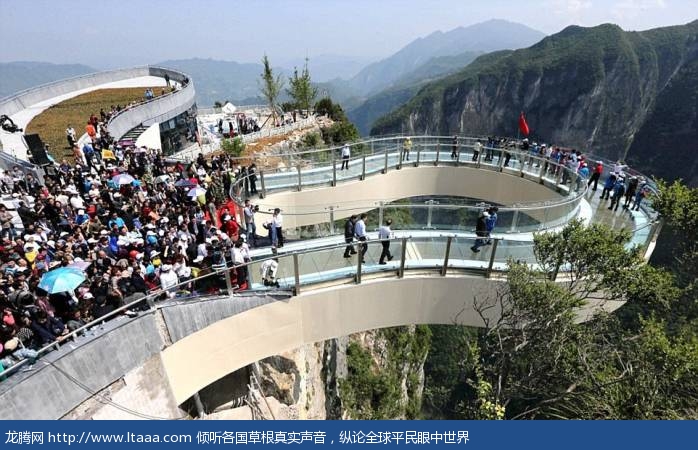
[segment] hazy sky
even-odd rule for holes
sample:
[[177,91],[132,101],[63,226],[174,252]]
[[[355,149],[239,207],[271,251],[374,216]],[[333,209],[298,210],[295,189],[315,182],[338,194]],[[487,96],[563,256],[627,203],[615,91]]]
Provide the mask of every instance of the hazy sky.
[[0,61],[28,60],[61,63],[83,63],[99,68],[153,63],[167,59],[201,57],[257,63],[265,51],[276,65],[300,57],[328,54],[354,56],[364,59],[379,59],[389,55],[414,39],[438,30],[444,31],[494,18],[520,22],[550,35],[571,24],[590,26],[608,22],[616,23],[626,30],[640,30],[662,26],[687,23],[697,18],[698,0],[418,0],[325,0],[257,1],[213,0],[186,1],[180,0],[0,0]]

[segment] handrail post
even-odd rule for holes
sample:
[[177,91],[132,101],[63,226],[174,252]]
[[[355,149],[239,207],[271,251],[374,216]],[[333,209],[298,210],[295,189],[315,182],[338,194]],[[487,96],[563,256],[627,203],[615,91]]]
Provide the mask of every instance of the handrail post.
[[543,178],[544,174],[545,164],[541,159],[540,170],[538,176],[538,181],[540,184],[544,184]]
[[266,189],[265,184],[264,171],[262,170],[260,170],[259,175],[260,173],[261,192],[260,198],[262,199],[266,197]]
[[429,200],[424,203],[428,205],[427,208],[427,219],[426,228],[431,230],[432,226],[432,222],[433,208],[435,204],[439,204],[439,202],[433,200]]
[[366,157],[367,156],[363,155],[362,160],[362,173],[360,179],[361,181],[365,180],[366,170]]
[[334,206],[329,206],[329,210],[330,230],[330,234],[333,235],[335,234],[334,215]]
[[301,166],[297,164],[296,169],[297,167],[298,185],[297,190],[300,191],[301,191],[302,187],[301,172]]
[[407,238],[402,237],[401,242],[401,258],[400,265],[398,273],[398,278],[403,278],[404,276],[405,269],[406,255],[406,250]]
[[447,271],[448,263],[449,259],[452,240],[452,236],[448,236],[446,246],[444,261],[443,265],[441,269],[441,276],[445,276]]
[[384,207],[385,203],[384,201],[380,201],[379,204],[379,216],[378,220],[379,226],[383,224],[384,222]]
[[486,272],[486,277],[490,279],[495,259],[495,257],[498,245],[499,239],[495,239],[493,243],[492,251],[490,257],[488,268]]
[[511,225],[509,231],[512,233],[516,231],[516,228],[518,224],[519,215],[519,211],[520,210],[516,209],[513,216]]
[[519,165],[520,167],[519,172],[519,176],[523,178],[524,176],[524,161],[527,156],[522,153],[520,153],[519,156],[521,156],[521,159],[519,159]]
[[384,168],[382,172],[384,174],[386,174],[388,170],[388,150],[386,147],[385,151],[384,164]]
[[300,278],[299,267],[298,254],[294,252],[293,256],[294,278],[294,295],[296,296],[300,295]]
[[361,284],[362,268],[363,261],[362,244],[363,242],[363,245],[367,245],[365,241],[359,241],[357,256],[357,272],[355,280],[356,284]]
[[416,161],[414,166],[417,167],[418,167],[420,163],[420,159],[421,153],[422,145],[417,144],[416,146],[417,148],[417,156]]
[[440,142],[437,142],[437,147],[436,158],[434,162],[434,166],[438,166],[440,154]]
[[[503,172],[504,164],[505,158],[506,160],[505,153],[504,155],[505,151],[506,150],[502,149],[499,154],[499,159],[498,164],[499,172]],[[492,149],[492,158],[494,158],[494,149]]]
[[337,176],[336,161],[333,157],[332,166],[332,185],[333,187],[337,185]]
[[[476,161],[477,167],[480,168],[481,166],[482,156],[482,152],[483,154],[485,149],[486,148],[482,147],[481,148]],[[501,155],[500,157],[500,162],[501,160]]]
[[233,297],[234,292],[231,279],[230,270],[234,270],[234,266],[233,268],[228,268],[226,263],[223,269],[226,285],[226,287],[228,291],[228,297],[232,299]]

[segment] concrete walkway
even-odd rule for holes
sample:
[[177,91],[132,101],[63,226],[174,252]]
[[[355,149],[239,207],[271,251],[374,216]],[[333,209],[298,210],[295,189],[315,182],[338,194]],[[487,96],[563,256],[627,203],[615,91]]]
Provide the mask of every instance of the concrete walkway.
[[[167,86],[163,78],[152,76],[143,76],[124,80],[97,85],[87,88],[74,91],[64,95],[57,96],[35,104],[11,116],[11,119],[20,127],[25,129],[32,119],[48,108],[64,101],[82,94],[102,89],[119,88],[128,88],[152,86],[161,87]],[[27,149],[22,137],[23,133],[8,133],[4,131],[0,131],[0,140],[3,150],[19,159],[27,160]],[[83,129],[81,124],[71,124],[79,134]],[[88,118],[84,118],[86,123]]]

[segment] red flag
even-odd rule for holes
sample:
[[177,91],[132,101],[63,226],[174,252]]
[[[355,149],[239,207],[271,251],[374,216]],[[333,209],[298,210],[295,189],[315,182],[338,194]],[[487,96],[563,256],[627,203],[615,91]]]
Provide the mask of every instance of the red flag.
[[528,136],[530,131],[523,112],[521,112],[518,125],[519,125],[519,129],[524,136]]

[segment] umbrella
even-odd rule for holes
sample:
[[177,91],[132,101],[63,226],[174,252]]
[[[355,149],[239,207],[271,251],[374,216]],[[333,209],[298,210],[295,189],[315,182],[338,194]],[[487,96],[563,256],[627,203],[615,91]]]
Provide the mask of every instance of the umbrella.
[[76,269],[80,271],[84,271],[91,265],[91,261],[75,261],[67,266],[67,268],[72,268]]
[[175,186],[180,187],[192,187],[197,186],[197,184],[190,181],[190,180],[185,179],[181,179],[176,182],[175,181]]
[[130,184],[135,180],[131,175],[127,174],[120,174],[113,177],[112,180],[116,185],[125,185]]
[[203,188],[197,186],[193,188],[189,191],[187,195],[190,197],[196,197],[201,195],[205,195],[207,191]]
[[87,279],[83,271],[75,268],[62,267],[50,271],[44,274],[40,280],[39,287],[50,294],[71,291],[75,289]]

